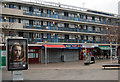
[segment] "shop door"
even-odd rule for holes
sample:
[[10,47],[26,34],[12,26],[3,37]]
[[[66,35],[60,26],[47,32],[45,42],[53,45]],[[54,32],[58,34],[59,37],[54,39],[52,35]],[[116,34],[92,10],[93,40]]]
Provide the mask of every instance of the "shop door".
[[28,56],[29,60],[29,64],[39,63],[39,57],[40,53],[39,55],[39,50],[31,49],[30,51],[29,49]]

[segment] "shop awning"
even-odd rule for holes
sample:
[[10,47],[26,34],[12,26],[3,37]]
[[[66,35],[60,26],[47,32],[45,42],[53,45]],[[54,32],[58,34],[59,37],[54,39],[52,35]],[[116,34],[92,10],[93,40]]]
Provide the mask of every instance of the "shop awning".
[[65,48],[65,46],[63,45],[43,45],[44,47],[51,48]]
[[108,46],[101,46],[97,47],[100,48],[102,50],[108,50],[112,49]]

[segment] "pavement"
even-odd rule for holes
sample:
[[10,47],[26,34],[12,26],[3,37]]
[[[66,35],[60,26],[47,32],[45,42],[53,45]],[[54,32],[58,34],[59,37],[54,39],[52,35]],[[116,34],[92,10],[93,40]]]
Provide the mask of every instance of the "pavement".
[[[24,80],[118,80],[119,73],[120,73],[118,69],[114,69],[104,70],[103,71],[102,64],[110,63],[112,61],[108,60],[95,60],[97,61],[93,64],[88,65],[84,65],[84,61],[72,62],[66,62],[54,63],[50,63],[46,65],[47,64],[31,64],[29,65],[29,69],[25,71],[23,71],[23,76]],[[9,72],[4,69],[3,68],[2,74],[3,80],[11,80],[11,72]],[[113,60],[112,64],[113,63],[117,63],[117,60]]]

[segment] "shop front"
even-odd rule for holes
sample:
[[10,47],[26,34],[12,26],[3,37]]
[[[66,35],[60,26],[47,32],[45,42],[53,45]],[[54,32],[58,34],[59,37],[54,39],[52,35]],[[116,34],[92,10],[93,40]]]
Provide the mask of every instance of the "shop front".
[[86,43],[84,43],[80,52],[79,53],[79,60],[83,60],[90,56],[94,56],[94,47],[98,46],[97,45]]
[[[47,63],[60,62],[76,61],[80,60],[79,59],[79,52],[81,49],[81,45],[75,45],[69,44],[55,45],[50,45],[46,44],[48,45],[43,45],[42,52],[42,63],[45,63],[45,53],[46,51],[47,53],[46,57],[47,55]],[[47,48],[45,52],[45,50],[45,46]]]
[[[110,46],[99,46],[99,47],[101,50],[101,56],[107,59],[110,58],[110,54],[111,50]],[[116,50],[116,46],[112,46],[112,56],[113,58],[117,57]]]
[[41,54],[40,55],[41,52],[41,46],[33,47],[34,46],[29,46],[28,49],[28,60],[29,64],[41,63],[41,58],[40,60]]
[[71,61],[79,61],[79,53],[81,50],[82,45],[81,44],[77,45],[73,44],[64,44],[65,48],[63,53],[62,53],[64,57],[64,62]]

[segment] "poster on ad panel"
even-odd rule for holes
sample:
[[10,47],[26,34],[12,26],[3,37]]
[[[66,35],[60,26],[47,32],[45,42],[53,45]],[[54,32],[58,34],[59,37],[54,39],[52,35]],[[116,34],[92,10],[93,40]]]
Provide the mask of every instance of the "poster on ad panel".
[[27,39],[7,39],[7,65],[8,71],[21,70],[27,70],[28,68],[28,44]]

